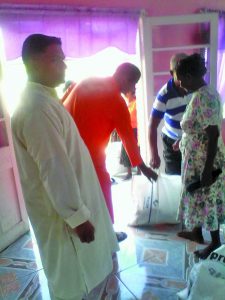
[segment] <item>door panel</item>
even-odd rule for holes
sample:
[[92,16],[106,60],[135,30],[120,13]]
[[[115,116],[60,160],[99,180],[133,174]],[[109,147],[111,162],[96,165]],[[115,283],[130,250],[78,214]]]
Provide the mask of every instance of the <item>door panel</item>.
[[[140,62],[141,62],[142,78],[140,93],[139,97],[142,101],[137,102],[138,112],[138,121],[140,133],[139,136],[141,149],[141,153],[146,162],[149,163],[148,127],[148,123],[154,99],[159,89],[170,79],[169,68],[169,62],[172,55],[176,53],[184,52],[190,54],[196,52],[204,54],[208,52],[207,63],[207,80],[216,88],[216,63],[211,63],[217,61],[218,18],[217,12],[207,14],[198,14],[179,16],[155,17],[149,17],[143,14],[140,19],[139,26],[139,34],[138,38]],[[161,123],[158,132],[158,148],[162,164],[160,168],[164,173],[164,162],[162,154],[162,144],[160,135],[163,124]]]
[[[0,78],[0,251],[8,246],[22,235],[29,230],[28,219],[24,203],[15,157],[12,138],[10,123],[10,118],[3,101],[2,92],[2,78]],[[0,50],[0,65],[4,58]],[[0,39],[0,43],[2,46],[2,42]]]

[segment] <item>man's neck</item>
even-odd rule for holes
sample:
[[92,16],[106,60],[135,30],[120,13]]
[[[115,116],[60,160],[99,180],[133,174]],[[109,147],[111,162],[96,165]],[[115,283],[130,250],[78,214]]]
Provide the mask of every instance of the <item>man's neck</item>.
[[183,88],[181,88],[178,84],[177,86],[174,80],[173,81],[174,87],[176,90],[179,96],[183,97],[188,94],[187,93]]
[[36,77],[32,76],[28,76],[29,81],[40,84],[46,87],[51,88],[55,88],[55,86],[51,86],[53,85],[48,83],[50,82],[46,82],[46,81]]

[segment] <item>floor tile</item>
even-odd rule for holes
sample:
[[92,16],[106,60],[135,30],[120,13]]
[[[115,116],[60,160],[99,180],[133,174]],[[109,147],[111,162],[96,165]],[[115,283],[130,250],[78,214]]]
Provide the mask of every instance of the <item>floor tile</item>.
[[46,277],[43,270],[41,270],[36,274],[37,286],[36,290],[35,291],[32,296],[32,300],[51,300],[50,298],[48,286]]
[[145,237],[149,235],[147,234],[146,230],[141,230],[142,234],[137,235],[137,231],[130,232],[128,235],[128,239],[121,244],[121,249],[118,255],[118,260],[119,266],[117,275],[120,280],[135,297],[135,299],[147,300],[152,299],[177,299],[176,293],[186,286],[187,270],[190,265],[189,256],[186,250],[187,248],[185,241],[168,240],[168,236],[164,237],[164,239],[158,240],[151,239],[154,235],[149,239]]
[[[112,274],[104,285],[97,287],[95,291],[90,295],[90,300],[158,300],[177,300],[176,293],[185,287],[187,277],[194,262],[194,257],[192,253],[200,245],[178,238],[176,235],[180,225],[153,225],[149,227],[133,227],[127,226],[129,219],[129,212],[131,204],[131,181],[119,181],[112,188],[115,217],[115,222],[114,229],[120,231],[124,231],[128,234],[128,238],[120,243],[120,250],[114,258],[114,268]],[[50,300],[47,281],[42,266],[36,241],[31,230],[31,232],[23,236],[4,251],[0,253],[0,300],[17,300],[21,299],[44,300]]]
[[26,270],[16,269],[12,269],[8,268],[6,269],[0,268],[0,283],[1,299],[7,300],[26,299],[26,295],[30,294],[31,289],[35,289],[36,283],[35,277],[36,273],[37,272],[33,272],[28,274]]
[[137,238],[136,241],[136,250],[137,260],[139,265],[143,265],[150,266],[149,271],[152,275],[156,274],[159,276],[166,276],[170,278],[180,278],[185,279],[185,259],[186,253],[185,248],[185,243],[180,242],[170,241],[151,240],[147,239]]
[[38,248],[36,241],[32,232],[32,227],[30,231],[22,236],[10,246],[0,253],[0,259],[2,258],[6,259],[7,258],[18,261],[19,265],[19,261],[24,262],[25,265],[27,262],[27,267],[30,268],[37,270],[42,269],[42,265],[40,256]]
[[120,243],[120,250],[117,254],[118,262],[118,272],[134,266],[137,265],[137,257],[136,252],[135,239],[131,233],[128,233],[128,238],[124,241]]
[[4,299],[3,296],[3,291],[1,283],[0,284],[0,299]]
[[119,279],[119,277],[112,275],[109,279],[106,286],[102,296],[101,300],[137,300],[137,299],[129,290]]
[[0,257],[5,257],[12,258],[16,257],[18,259],[30,261],[35,261],[36,258],[34,252],[34,246],[33,241],[31,237],[30,233],[26,233],[20,238],[3,251],[0,253]]
[[32,294],[37,287],[36,275],[41,267],[39,264],[40,260],[36,259],[37,257],[35,253],[39,250],[37,249],[34,251],[35,246],[37,248],[34,244],[30,233],[27,233],[6,249],[0,253],[0,285],[1,299],[7,300],[24,299],[29,299],[24,296]]
[[119,277],[121,281],[136,297],[138,299],[144,300],[145,299],[161,299],[159,300],[168,299],[176,299],[176,293],[186,287],[186,281],[167,277],[158,276],[157,273],[152,275],[149,267],[145,265],[137,266],[128,269],[119,273]]

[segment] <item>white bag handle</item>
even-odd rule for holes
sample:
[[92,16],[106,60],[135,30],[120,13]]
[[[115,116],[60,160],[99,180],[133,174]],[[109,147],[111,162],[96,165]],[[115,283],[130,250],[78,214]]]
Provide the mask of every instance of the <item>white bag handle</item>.
[[[153,203],[155,200],[153,199],[154,191],[153,185],[157,186],[156,187],[156,191],[157,199],[156,199],[158,202],[158,207],[159,205],[159,188],[158,179],[157,180],[155,183],[153,180],[149,182],[151,182],[150,199],[149,211],[148,222],[147,224],[151,225],[152,211]],[[160,169],[159,169],[155,172],[158,174],[158,178],[160,177]]]

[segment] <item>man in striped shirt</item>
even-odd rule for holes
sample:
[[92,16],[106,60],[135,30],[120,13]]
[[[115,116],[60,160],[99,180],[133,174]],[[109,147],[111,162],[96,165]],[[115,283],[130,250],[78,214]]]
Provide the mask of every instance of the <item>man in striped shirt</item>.
[[158,151],[157,140],[157,130],[159,125],[162,120],[164,120],[164,125],[162,129],[163,152],[163,156],[165,161],[165,173],[172,175],[180,175],[181,171],[181,155],[180,151],[173,151],[173,144],[181,138],[182,130],[181,132],[180,122],[185,109],[189,99],[190,98],[185,96],[185,91],[180,87],[180,83],[176,80],[174,71],[176,65],[178,61],[186,57],[187,55],[183,53],[179,53],[172,56],[170,62],[170,73],[172,77],[159,91],[154,102],[150,118],[149,128],[150,160],[150,165],[154,168],[159,168],[161,163]]

